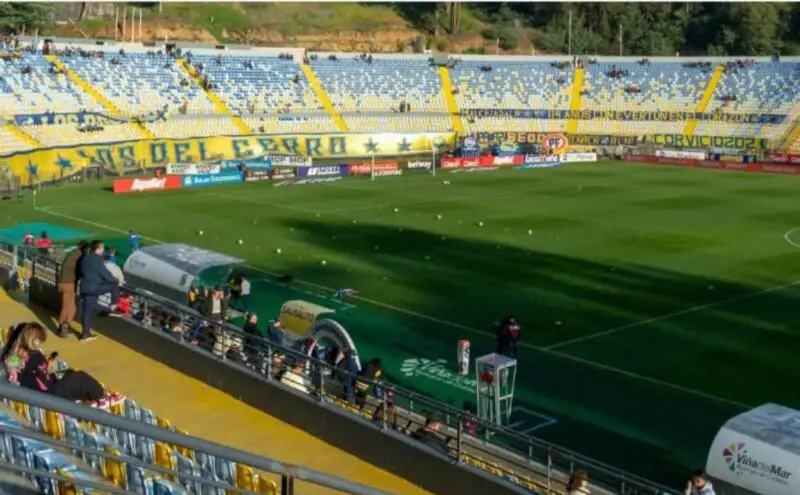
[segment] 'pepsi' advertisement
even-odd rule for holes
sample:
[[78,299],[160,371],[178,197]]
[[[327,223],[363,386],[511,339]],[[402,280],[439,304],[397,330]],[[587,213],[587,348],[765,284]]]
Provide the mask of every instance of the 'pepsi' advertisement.
[[328,166],[301,167],[297,168],[297,177],[324,177],[343,176],[348,175],[348,165],[332,165]]
[[229,185],[242,182],[243,180],[241,172],[222,172],[224,173],[216,174],[184,175],[181,179],[184,188],[224,185]]

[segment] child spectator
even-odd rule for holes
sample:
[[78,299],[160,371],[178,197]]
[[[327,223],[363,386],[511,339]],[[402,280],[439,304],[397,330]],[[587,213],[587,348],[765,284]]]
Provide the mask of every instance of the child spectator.
[[571,475],[566,488],[567,495],[588,495],[592,492],[589,491],[588,474],[583,470],[577,470]]

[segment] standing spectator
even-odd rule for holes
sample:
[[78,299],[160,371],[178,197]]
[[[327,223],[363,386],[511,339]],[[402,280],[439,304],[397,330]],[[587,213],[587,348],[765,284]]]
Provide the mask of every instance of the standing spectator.
[[58,287],[62,297],[61,308],[59,318],[58,333],[60,337],[67,337],[70,329],[70,324],[74,319],[76,312],[76,294],[77,284],[78,264],[83,256],[87,253],[89,245],[87,241],[83,240],[79,242],[78,247],[68,254],[62,263],[61,270],[58,281]]
[[590,495],[588,479],[588,474],[583,470],[577,470],[571,475],[566,488],[567,495]]
[[244,347],[244,351],[248,358],[248,362],[254,363],[257,362],[261,352],[261,343],[262,337],[261,332],[258,328],[257,323],[258,319],[256,313],[248,313],[246,316],[246,321],[242,329],[244,334],[244,339],[243,343]]
[[228,299],[225,295],[220,286],[215,286],[213,290],[209,289],[206,294],[204,301],[204,309],[203,314],[207,317],[222,322],[227,321],[228,303]]
[[82,300],[81,321],[83,328],[80,340],[85,342],[93,340],[97,337],[91,333],[91,325],[94,315],[98,308],[98,299],[100,295],[111,294],[111,299],[109,310],[114,313],[119,299],[119,289],[120,283],[106,267],[103,260],[104,245],[102,241],[96,240],[90,244],[89,251],[81,258],[80,267],[79,292]]
[[702,470],[696,470],[693,474],[691,479],[688,481],[687,486],[684,492],[685,495],[716,495],[711,482],[707,480],[706,476]]
[[36,242],[36,246],[39,254],[43,256],[48,256],[52,247],[52,240],[48,237],[47,233],[43,231],[39,237]]
[[130,248],[133,253],[139,250],[140,242],[140,236],[132,230],[128,230],[128,239]]
[[242,309],[246,312],[248,310],[248,306],[250,294],[251,287],[250,282],[245,276],[241,276],[239,281],[240,293],[240,297],[242,305]]
[[356,404],[359,409],[363,409],[367,399],[367,395],[372,385],[372,384],[365,380],[373,382],[380,380],[382,373],[382,360],[379,358],[372,358],[361,371],[358,378],[355,381],[355,386]]

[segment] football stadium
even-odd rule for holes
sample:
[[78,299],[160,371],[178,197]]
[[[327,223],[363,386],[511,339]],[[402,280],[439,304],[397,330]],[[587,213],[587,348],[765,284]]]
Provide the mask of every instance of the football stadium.
[[123,37],[124,23],[114,39],[8,35],[0,45],[0,341],[3,345],[0,461],[2,493],[506,494],[797,494],[800,487],[800,371],[794,357],[800,337],[794,325],[800,300],[800,56],[607,56],[353,52]]

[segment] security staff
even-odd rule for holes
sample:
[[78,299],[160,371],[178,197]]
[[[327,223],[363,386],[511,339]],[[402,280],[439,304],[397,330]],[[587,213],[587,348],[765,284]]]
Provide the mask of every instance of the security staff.
[[362,409],[366,402],[367,396],[371,386],[370,382],[376,382],[380,380],[382,375],[382,360],[379,358],[372,358],[361,371],[358,378],[355,381],[355,386],[356,404],[360,410]]

